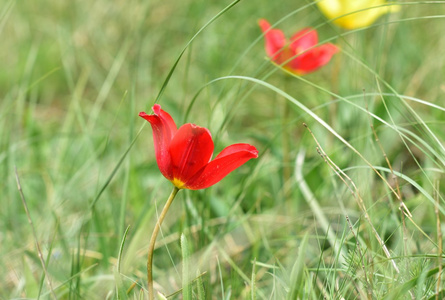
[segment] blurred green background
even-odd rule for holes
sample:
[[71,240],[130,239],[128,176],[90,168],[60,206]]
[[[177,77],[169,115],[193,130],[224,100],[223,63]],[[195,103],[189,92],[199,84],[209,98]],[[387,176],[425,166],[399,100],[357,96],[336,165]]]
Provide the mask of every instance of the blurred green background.
[[[186,50],[158,102],[180,125],[187,121],[210,128],[215,142],[215,154],[231,143],[246,142],[257,146],[261,157],[246,164],[213,187],[202,191],[181,191],[168,214],[155,254],[155,288],[169,296],[183,287],[181,270],[184,261],[189,263],[193,279],[200,273],[207,299],[283,299],[296,289],[299,299],[362,299],[388,297],[427,299],[441,291],[442,222],[445,205],[442,195],[445,164],[444,134],[445,62],[445,2],[401,2],[401,12],[383,16],[371,27],[346,32],[327,21],[311,1],[278,1],[242,0],[203,30]],[[202,26],[229,5],[229,1],[194,0],[36,1],[5,0],[0,7],[0,199],[0,299],[51,297],[51,287],[59,299],[114,299],[123,290],[121,297],[139,298],[145,285],[146,250],[155,220],[172,187],[161,175],[155,162],[151,129],[137,114],[141,111],[149,112],[168,74],[184,47]],[[326,67],[304,77],[290,76],[269,62],[264,51],[264,43],[257,21],[265,17],[289,36],[306,26],[317,27],[320,43],[333,42],[342,49]],[[16,185],[16,169],[37,235],[33,235]],[[316,150],[317,144],[302,123],[307,124],[335,166],[330,168]],[[52,287],[47,282],[34,243],[39,240]],[[185,258],[180,247],[180,232],[187,236],[191,257]],[[115,268],[126,226],[130,226],[122,254],[120,274]],[[285,93],[314,113],[315,118],[285,98]],[[391,176],[385,154],[395,171],[403,173],[403,177]],[[395,261],[389,260],[377,236],[381,237]],[[402,214],[397,192],[411,213]],[[335,174],[344,169],[351,181],[342,175],[344,182]],[[383,181],[367,163],[383,174]],[[199,292],[195,280],[193,298]],[[223,76],[245,76],[226,80]],[[373,127],[380,140],[375,142]]]

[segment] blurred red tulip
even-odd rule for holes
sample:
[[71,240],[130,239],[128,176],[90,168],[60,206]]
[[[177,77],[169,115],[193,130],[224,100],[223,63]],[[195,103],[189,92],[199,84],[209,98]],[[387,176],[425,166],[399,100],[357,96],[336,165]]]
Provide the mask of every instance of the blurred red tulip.
[[332,57],[339,49],[333,44],[329,43],[318,46],[318,36],[316,30],[311,28],[306,28],[298,32],[288,41],[286,39],[282,31],[277,29],[272,29],[269,23],[264,19],[259,19],[259,25],[265,37],[265,46],[267,55],[277,64],[281,65],[290,71],[298,75],[303,75],[314,71],[328,63]]
[[252,158],[258,158],[258,152],[256,148],[248,144],[235,144],[227,147],[213,160],[211,160],[213,154],[214,146],[211,135],[208,129],[189,123],[182,125],[178,130],[174,121],[170,115],[162,109],[158,103],[153,106],[154,115],[148,115],[144,112],[139,113],[140,116],[150,122],[153,132],[153,136],[155,147],[155,152],[158,166],[162,174],[178,188],[195,190],[207,188],[215,184],[221,180],[231,172]]

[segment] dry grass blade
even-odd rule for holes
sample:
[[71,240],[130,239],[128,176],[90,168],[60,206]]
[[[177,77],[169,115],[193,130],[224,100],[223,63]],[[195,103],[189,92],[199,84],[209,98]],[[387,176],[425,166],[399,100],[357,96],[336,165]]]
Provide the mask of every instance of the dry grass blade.
[[[379,138],[375,129],[369,112],[367,102],[366,104],[366,109],[368,113],[367,114],[369,122],[375,141],[378,145],[380,150],[382,153],[390,171],[392,179],[395,183],[396,189],[400,203],[399,209],[401,210],[401,215],[402,225],[404,233],[404,239],[403,237],[405,253],[408,253],[407,241],[408,233],[405,220],[405,214],[411,219],[412,218],[412,214],[404,203],[402,194],[400,190],[400,186],[398,178],[395,174],[389,159],[383,146]],[[410,290],[409,292],[413,300],[414,299],[414,295]]]
[[346,257],[346,252],[342,248],[340,243],[336,241],[336,238],[333,232],[330,228],[329,222],[319,204],[319,201],[316,199],[309,186],[304,179],[302,171],[305,155],[305,151],[301,149],[297,156],[295,164],[295,179],[297,183],[304,198],[314,214],[314,215],[325,233],[331,246],[334,250],[340,264],[343,265],[346,263],[344,257]]
[[367,102],[366,105],[367,115],[369,122],[370,126],[374,136],[374,138],[380,149],[391,172],[392,179],[395,181],[396,190],[398,197],[400,201],[400,207],[406,212],[404,213],[408,214],[411,218],[412,216],[411,212],[408,209],[403,201],[403,198],[400,189],[398,178],[394,173],[393,169],[385,150],[384,149],[376,132],[369,112]]
[[39,259],[41,263],[47,282],[49,288],[54,299],[58,299],[53,289],[51,281],[47,270],[46,265],[40,246],[34,226],[32,221],[26,201],[20,182],[16,166],[15,168],[15,174],[17,186],[22,202],[23,205],[27,216],[28,222],[32,230],[32,235],[33,233],[34,240],[38,254]]
[[378,233],[371,221],[365,205],[363,200],[355,184],[350,177],[343,172],[327,155],[324,151],[316,138],[308,126],[305,123],[304,125],[310,133],[317,145],[317,150],[320,155],[334,172],[343,182],[351,193],[356,201],[359,207],[364,214],[366,220],[370,226],[373,233],[382,248],[382,249],[387,257],[391,262],[395,271],[400,274],[400,271],[397,265],[389,252],[389,251],[383,240]]

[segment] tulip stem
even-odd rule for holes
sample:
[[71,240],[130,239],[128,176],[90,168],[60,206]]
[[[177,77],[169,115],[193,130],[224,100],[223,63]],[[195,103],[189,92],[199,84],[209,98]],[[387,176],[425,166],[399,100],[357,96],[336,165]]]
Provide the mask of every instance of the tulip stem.
[[164,219],[170,206],[179,190],[180,189],[175,186],[172,191],[157,221],[150,240],[147,259],[147,277],[149,297],[150,300],[154,300],[153,277],[152,272],[153,254],[156,241],[159,230]]

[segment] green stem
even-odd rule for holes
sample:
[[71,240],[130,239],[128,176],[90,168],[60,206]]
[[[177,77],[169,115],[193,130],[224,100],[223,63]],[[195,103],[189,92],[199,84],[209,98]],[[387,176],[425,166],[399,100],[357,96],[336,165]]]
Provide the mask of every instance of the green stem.
[[154,300],[153,280],[152,271],[153,255],[156,239],[162,223],[165,217],[170,206],[179,190],[175,185],[172,191],[157,221],[154,229],[152,235],[149,245],[147,260],[147,277],[149,296],[149,300]]

